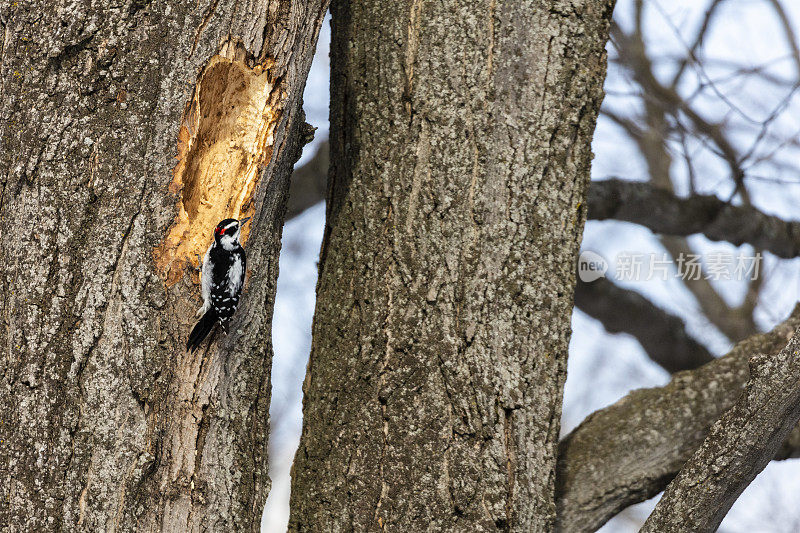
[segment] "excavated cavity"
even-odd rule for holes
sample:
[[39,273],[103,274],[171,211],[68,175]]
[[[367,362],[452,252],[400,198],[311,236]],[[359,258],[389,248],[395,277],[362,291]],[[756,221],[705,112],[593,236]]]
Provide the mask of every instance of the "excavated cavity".
[[[282,96],[269,74],[269,63],[252,66],[246,50],[240,44],[227,42],[218,54],[210,59],[198,79],[193,96],[186,108],[179,133],[177,162],[170,191],[179,196],[178,214],[165,239],[153,252],[156,264],[170,286],[181,279],[188,263],[196,263],[195,254],[203,255],[211,242],[213,229],[223,218],[240,218],[252,215],[254,208],[252,200],[262,167],[270,160],[274,141],[273,134],[280,116]],[[242,241],[247,239],[250,225],[244,225]]]

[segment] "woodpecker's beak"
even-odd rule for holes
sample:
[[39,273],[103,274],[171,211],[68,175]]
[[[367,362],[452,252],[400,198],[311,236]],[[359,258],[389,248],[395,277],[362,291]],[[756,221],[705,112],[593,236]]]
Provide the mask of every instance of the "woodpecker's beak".
[[251,219],[251,217],[246,217],[246,218],[239,220],[240,227],[244,225],[245,223]]

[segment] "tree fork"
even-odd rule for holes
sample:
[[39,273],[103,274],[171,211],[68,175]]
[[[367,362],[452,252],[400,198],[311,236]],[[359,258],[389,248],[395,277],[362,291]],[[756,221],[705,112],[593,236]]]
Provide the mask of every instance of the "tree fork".
[[[47,3],[22,0],[0,6],[0,347],[0,522],[7,531],[257,531],[269,485],[266,453],[271,355],[270,326],[288,178],[299,151],[302,94],[327,2],[276,0],[261,3],[200,1],[159,4],[135,0],[112,5],[104,1]],[[255,214],[247,251],[251,273],[232,334],[192,357],[182,351],[200,295],[188,261],[223,215]]]

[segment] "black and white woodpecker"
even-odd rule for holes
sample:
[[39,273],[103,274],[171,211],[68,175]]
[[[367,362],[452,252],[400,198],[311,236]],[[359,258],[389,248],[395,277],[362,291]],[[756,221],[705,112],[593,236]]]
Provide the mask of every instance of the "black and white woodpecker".
[[201,270],[201,292],[204,304],[197,310],[197,316],[201,317],[190,333],[186,348],[194,353],[218,322],[225,333],[227,323],[236,311],[241,293],[246,272],[246,259],[245,252],[239,241],[241,228],[251,217],[240,219],[224,219],[214,229],[214,240],[203,258]]

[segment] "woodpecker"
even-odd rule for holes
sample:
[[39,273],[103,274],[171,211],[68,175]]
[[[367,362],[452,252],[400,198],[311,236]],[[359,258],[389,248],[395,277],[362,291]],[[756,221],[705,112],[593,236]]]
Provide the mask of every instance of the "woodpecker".
[[214,241],[208,249],[202,261],[201,274],[201,292],[204,303],[197,311],[197,316],[201,317],[190,333],[186,348],[192,352],[196,350],[218,322],[226,334],[226,325],[237,309],[246,271],[246,255],[239,241],[241,228],[250,218],[239,219],[224,219],[214,229]]

